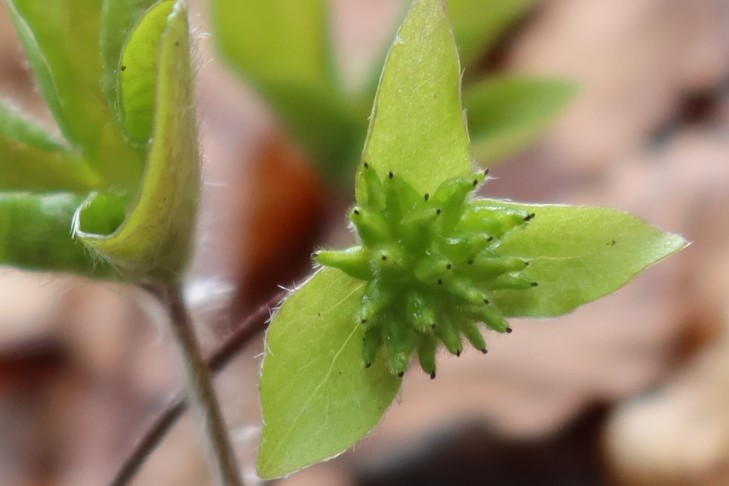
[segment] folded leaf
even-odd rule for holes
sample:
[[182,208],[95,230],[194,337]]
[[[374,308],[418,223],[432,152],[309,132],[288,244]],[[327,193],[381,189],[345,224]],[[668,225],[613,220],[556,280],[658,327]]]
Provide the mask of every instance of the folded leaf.
[[362,356],[363,327],[354,320],[353,316],[360,303],[365,284],[334,269],[323,269],[286,299],[274,318],[266,337],[266,354],[263,363],[260,387],[264,429],[258,460],[258,474],[265,479],[279,477],[316,462],[335,456],[350,447],[376,425],[396,395],[401,381],[389,374],[382,359],[367,370],[363,365]]
[[561,111],[574,94],[575,90],[573,85],[562,81],[527,78],[516,76],[503,76],[495,78],[489,78],[467,89],[464,93],[464,105],[466,109],[473,153],[479,163],[488,165],[525,147],[541,134]]
[[[400,175],[411,183],[419,193],[432,192],[446,178],[468,175],[471,169],[469,144],[460,103],[460,82],[461,72],[457,52],[443,3],[439,0],[415,0],[387,57],[374,103],[369,130],[362,158],[383,178],[391,171]],[[358,177],[356,192],[358,201],[362,196],[363,185]]]
[[51,190],[87,191],[99,183],[94,174],[83,161],[68,150],[62,143],[1,99],[0,100],[0,189]]
[[70,237],[72,219],[74,212],[82,200],[82,196],[64,193],[52,194],[0,193],[0,265],[9,265],[31,270],[56,271],[64,271],[108,278],[116,275],[113,268],[92,255],[82,244]]
[[536,215],[528,225],[506,236],[497,250],[499,254],[519,257],[528,260],[531,264],[522,274],[529,280],[537,282],[538,286],[526,291],[497,291],[492,298],[507,316],[551,317],[569,312],[581,305],[613,292],[624,285],[645,268],[684,248],[688,243],[681,237],[661,230],[630,214],[614,209],[552,205],[531,205],[489,200],[478,201],[483,206],[506,206],[525,210]]
[[186,5],[184,1],[178,0],[167,20],[167,25],[159,46],[155,93],[155,109],[152,141],[148,153],[147,168],[139,192],[130,209],[126,220],[117,227],[104,225],[100,227],[93,221],[93,215],[104,214],[106,205],[110,204],[108,195],[93,194],[76,213],[74,233],[88,247],[119,269],[126,278],[174,283],[181,279],[192,249],[195,217],[197,209],[199,186],[199,168],[192,86]]
[[124,46],[133,29],[151,6],[155,4],[158,0],[104,0],[101,11],[100,28],[100,45],[103,74],[103,89],[108,104],[118,112],[118,85],[121,55]]
[[148,10],[135,27],[125,45],[119,67],[119,93],[123,124],[125,130],[129,138],[137,144],[147,144],[151,135],[153,122],[155,93],[154,89],[157,75],[158,50],[161,38],[167,25],[167,18],[174,5],[174,0],[165,0],[156,4]]
[[135,187],[142,170],[142,160],[127,142],[102,92],[102,70],[99,52],[99,17],[101,0],[8,0],[9,8],[37,83],[62,132],[72,146],[81,150],[83,156],[88,162],[107,182],[119,184],[127,188]]

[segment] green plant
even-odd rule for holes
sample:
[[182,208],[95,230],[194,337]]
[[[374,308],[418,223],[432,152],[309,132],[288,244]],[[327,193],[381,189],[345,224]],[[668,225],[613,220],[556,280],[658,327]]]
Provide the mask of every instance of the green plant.
[[[390,51],[378,86],[355,187],[358,209],[351,216],[363,246],[343,252],[321,251],[317,257],[326,267],[286,298],[269,328],[261,381],[261,395],[265,424],[258,465],[262,477],[277,477],[344,451],[374,426],[395,397],[413,350],[418,349],[424,371],[434,373],[437,336],[454,355],[461,351],[461,333],[481,350],[486,343],[473,322],[478,319],[500,332],[509,329],[504,318],[519,316],[546,317],[561,314],[619,288],[642,269],[685,246],[685,241],[617,210],[547,205],[526,205],[471,196],[485,175],[474,171],[461,103],[459,60],[442,0],[415,0]],[[64,137],[58,140],[4,101],[0,108],[0,262],[28,269],[72,272],[95,278],[119,280],[149,288],[167,308],[189,378],[188,392],[204,423],[219,481],[239,485],[240,478],[204,361],[201,357],[180,290],[191,248],[199,186],[199,166],[195,134],[186,4],[183,0],[7,0],[39,87]],[[246,8],[269,14],[275,23],[287,18],[318,26],[290,45],[265,42],[271,26],[233,15],[234,3],[216,2],[218,28],[224,37],[231,34],[229,20],[238,19],[237,32],[259,37],[252,56],[250,41],[227,53],[244,57],[253,79],[323,166],[337,173],[354,158],[374,83],[350,100],[336,84],[324,52],[323,2],[259,2]],[[539,92],[530,81],[507,81],[475,88],[464,99],[482,108],[473,111],[473,126],[494,128],[483,144],[487,160],[529,140],[562,101],[537,109],[521,99]],[[505,15],[488,17],[495,27],[486,34],[479,33],[484,24],[459,13],[473,3],[451,0],[450,5],[461,26],[460,45],[469,63],[529,1],[503,2]],[[519,103],[529,115],[510,124],[488,115],[500,102],[508,113]],[[566,86],[556,83],[554,99],[563,100]],[[394,310],[395,299],[405,300],[405,310]],[[439,318],[434,332],[430,313]]]
[[[275,478],[342,452],[366,434],[377,423],[397,393],[412,350],[418,348],[421,366],[428,373],[435,372],[435,337],[441,339],[452,354],[460,354],[461,332],[479,349],[486,345],[472,322],[480,320],[499,332],[509,329],[504,317],[551,317],[571,311],[578,306],[618,289],[644,268],[686,246],[682,237],[665,233],[622,211],[599,208],[524,204],[467,197],[482,178],[474,175],[460,99],[460,64],[442,0],[415,0],[389,53],[379,85],[355,187],[356,205],[350,216],[362,245],[341,252],[321,251],[316,258],[326,266],[287,298],[269,325],[260,387],[265,427],[257,464],[262,478]],[[469,270],[470,260],[484,262]]]

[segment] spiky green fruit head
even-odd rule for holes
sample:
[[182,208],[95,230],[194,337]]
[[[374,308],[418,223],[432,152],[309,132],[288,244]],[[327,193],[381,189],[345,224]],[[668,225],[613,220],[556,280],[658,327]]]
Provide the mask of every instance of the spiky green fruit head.
[[364,363],[368,368],[380,353],[387,360],[389,371],[401,377],[407,369],[411,354],[416,350],[422,369],[435,378],[435,356],[440,340],[451,354],[461,355],[464,337],[476,348],[486,353],[486,345],[478,323],[500,333],[512,331],[499,309],[491,300],[491,291],[499,289],[528,289],[535,285],[521,274],[529,262],[516,257],[500,256],[494,251],[506,234],[524,225],[533,218],[533,214],[507,207],[484,207],[473,204],[473,193],[486,180],[487,172],[479,172],[467,177],[447,179],[433,194],[419,194],[406,180],[391,171],[381,180],[374,169],[365,163],[361,175],[364,186],[364,200],[350,212],[350,219],[362,245],[339,251],[320,250],[313,256],[319,264],[340,269],[354,278],[368,281],[360,308],[354,318],[365,327],[363,349]]

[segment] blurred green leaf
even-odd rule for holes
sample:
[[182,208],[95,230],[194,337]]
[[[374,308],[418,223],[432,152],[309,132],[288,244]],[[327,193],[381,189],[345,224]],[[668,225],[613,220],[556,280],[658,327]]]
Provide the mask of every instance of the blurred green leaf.
[[39,87],[61,130],[67,139],[74,147],[82,149],[82,155],[105,181],[133,188],[137,183],[142,171],[142,161],[126,141],[124,135],[102,93],[102,70],[99,52],[99,17],[101,0],[8,0],[9,9]]
[[351,111],[340,87],[333,63],[330,42],[328,1],[322,0],[293,1],[285,0],[215,0],[212,4],[212,18],[218,49],[237,71],[251,82],[272,106],[282,121],[301,145],[328,174],[336,176],[346,173],[361,146],[364,118]]
[[160,40],[167,25],[167,18],[174,5],[174,0],[165,0],[156,4],[146,12],[132,32],[124,48],[119,69],[119,92],[123,123],[126,133],[133,142],[140,144],[147,144],[151,135],[154,112],[155,91],[157,56]]
[[[460,102],[460,80],[461,72],[456,48],[443,4],[440,0],[415,0],[387,57],[374,103],[369,130],[362,158],[374,168],[382,179],[390,171],[400,174],[420,192],[432,192],[444,179],[468,174],[472,168],[469,145]],[[356,191],[358,201],[361,197],[362,187],[358,180]]]
[[109,225],[102,219],[94,221],[94,217],[110,211],[113,215],[122,201],[107,194],[92,194],[76,213],[74,232],[85,244],[115,266],[127,278],[175,283],[181,279],[191,251],[199,187],[199,168],[192,86],[186,5],[184,1],[178,0],[167,20],[167,27],[162,37],[159,47],[155,92],[155,109],[152,141],[148,153],[147,169],[139,192],[125,221],[119,225]]
[[244,74],[259,84],[274,83],[284,80],[292,86],[309,87],[335,87],[337,83],[332,65],[329,41],[328,16],[328,2],[324,0],[309,0],[297,2],[286,0],[251,1],[241,0],[215,0],[212,6],[212,15],[219,50]]
[[494,301],[507,316],[550,317],[566,313],[585,303],[595,300],[620,288],[647,267],[684,248],[688,243],[681,237],[661,230],[630,214],[615,209],[553,205],[530,205],[491,200],[479,200],[478,204],[486,206],[507,206],[526,210],[536,215],[524,229],[507,235],[497,250],[498,254],[516,256],[528,259],[530,264],[523,274],[540,285],[527,291],[498,291],[493,294]]
[[467,69],[476,62],[487,52],[504,32],[517,20],[521,17],[535,4],[537,0],[447,0],[448,12],[454,31],[462,62]]
[[565,106],[575,93],[575,87],[571,84],[561,81],[527,78],[516,76],[502,76],[487,79],[465,91],[464,98],[469,128],[472,140],[472,150],[478,162],[487,165],[525,147],[540,135]]
[[120,62],[123,49],[132,30],[150,7],[155,4],[158,0],[104,0],[101,9],[100,32],[100,46],[103,74],[103,90],[109,105],[113,107],[115,111],[119,111],[118,89]]
[[284,301],[268,330],[260,386],[264,428],[258,459],[258,473],[265,479],[279,477],[311,464],[336,455],[350,447],[375,426],[396,395],[401,381],[389,374],[382,359],[366,370],[361,361],[363,330],[353,319],[362,295],[364,284],[336,270],[324,269],[316,274]]
[[55,190],[85,191],[95,186],[98,182],[83,161],[66,149],[61,142],[50,135],[42,128],[21,114],[2,99],[0,99],[0,189]]
[[114,273],[113,269],[101,261],[95,260],[88,250],[79,242],[70,237],[73,214],[84,197],[78,195],[61,193],[56,194],[0,193],[0,264],[9,265],[32,270],[77,272],[99,277],[111,277]]

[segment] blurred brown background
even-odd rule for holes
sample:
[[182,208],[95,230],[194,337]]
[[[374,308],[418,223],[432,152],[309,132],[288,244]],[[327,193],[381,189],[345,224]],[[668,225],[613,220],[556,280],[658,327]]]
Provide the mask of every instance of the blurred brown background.
[[[492,337],[488,358],[475,353],[441,359],[437,381],[415,372],[407,376],[400,398],[373,433],[350,452],[281,481],[288,485],[488,484],[495,485],[729,485],[729,0],[544,0],[510,31],[483,63],[483,70],[541,74],[574,81],[580,88],[576,98],[542,140],[493,170],[487,194],[524,201],[600,205],[628,210],[693,242],[691,248],[653,268],[615,294],[553,321],[515,321],[513,335]],[[157,306],[134,289],[0,269],[0,485],[105,485],[150,420],[181,385],[176,365]],[[205,182],[198,250],[188,291],[197,311],[199,333],[206,350],[224,338],[253,308],[310,271],[308,256],[316,244],[347,240],[343,214],[350,201],[346,188],[336,191],[324,186],[261,102],[217,60],[206,25],[204,1],[192,2],[200,71],[198,93]],[[333,18],[340,60],[349,82],[356,84],[394,29],[405,0],[334,0]],[[260,429],[256,384],[263,342],[261,333],[218,377],[217,384],[249,484],[256,484],[253,462]],[[185,417],[149,459],[134,485],[197,485],[209,482],[193,425]],[[0,92],[47,123],[51,120],[35,89],[4,6],[0,3]]]

